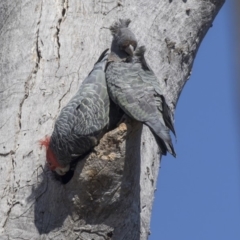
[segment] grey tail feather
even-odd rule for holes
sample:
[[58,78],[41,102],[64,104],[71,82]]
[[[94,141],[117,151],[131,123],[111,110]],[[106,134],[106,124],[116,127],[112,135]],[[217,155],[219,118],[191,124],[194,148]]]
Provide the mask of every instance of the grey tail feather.
[[105,57],[107,52],[109,49],[108,47],[107,49],[103,51],[103,52],[100,56],[96,63],[94,64],[96,64],[102,61],[104,57]]
[[[94,66],[98,63],[102,61],[107,54],[106,54],[109,49],[108,47],[107,49],[102,52],[104,53],[102,53],[97,61],[98,62],[95,62]],[[91,74],[94,70],[94,68],[89,72],[88,76],[92,75]],[[104,72],[105,71],[107,64],[106,64],[104,68]]]
[[176,157],[176,154],[173,146],[171,140],[169,141],[171,142],[167,142],[162,139],[151,130],[154,136],[159,147],[161,151],[162,155],[166,155],[168,151],[173,157]]
[[130,19],[119,19],[119,21],[115,22],[110,26],[110,30],[112,34],[113,35],[117,34],[117,33],[120,28],[127,28],[129,25],[131,21]]
[[176,152],[175,154],[174,148],[172,143],[170,133],[169,135],[169,130],[167,127],[160,123],[156,124],[149,122],[145,122],[146,125],[149,126],[149,127],[153,134],[157,142],[159,147],[161,150],[163,155],[166,155],[167,150],[172,156],[176,157]]
[[176,138],[176,134],[173,122],[172,118],[173,119],[171,110],[169,108],[165,100],[164,96],[161,96],[161,97],[163,104],[163,118],[166,125],[172,132]]

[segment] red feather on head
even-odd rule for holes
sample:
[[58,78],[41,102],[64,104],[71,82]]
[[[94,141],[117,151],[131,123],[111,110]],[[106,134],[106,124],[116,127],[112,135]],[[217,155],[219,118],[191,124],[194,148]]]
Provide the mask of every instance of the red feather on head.
[[49,165],[51,170],[55,170],[57,167],[61,167],[59,168],[63,167],[58,163],[55,155],[49,146],[50,142],[50,136],[49,138],[48,136],[43,139],[39,141],[40,145],[45,147],[46,149],[46,155],[47,161]]
[[49,146],[50,142],[50,137],[46,136],[45,138],[39,141],[40,145],[46,147],[46,150]]

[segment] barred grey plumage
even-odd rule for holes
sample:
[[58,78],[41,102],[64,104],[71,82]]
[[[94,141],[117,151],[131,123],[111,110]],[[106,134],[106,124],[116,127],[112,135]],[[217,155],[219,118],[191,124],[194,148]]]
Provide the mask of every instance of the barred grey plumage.
[[57,173],[61,175],[66,173],[69,169],[69,164],[75,159],[91,150],[98,143],[99,139],[105,131],[108,126],[109,120],[109,108],[110,100],[107,91],[105,75],[105,69],[108,56],[106,55],[107,49],[102,54],[92,70],[82,84],[77,92],[67,105],[62,110],[55,123],[54,130],[50,139],[49,146],[47,150],[47,159],[51,166],[51,169],[57,171]]
[[[176,157],[169,132],[169,129],[175,134],[172,118],[172,114],[167,104],[160,88],[156,77],[154,73],[147,64],[144,57],[145,47],[141,47],[137,49],[133,56],[129,55],[126,59],[126,51],[120,46],[115,46],[119,42],[115,39],[122,39],[122,42],[131,42],[126,35],[122,37],[121,24],[120,29],[114,31],[118,33],[113,36],[113,42],[110,55],[115,57],[110,58],[110,62],[107,67],[106,73],[106,77],[109,94],[112,100],[119,106],[120,106],[125,113],[132,118],[145,124],[151,129],[162,152],[165,156],[167,151]],[[113,26],[117,26],[116,22]]]

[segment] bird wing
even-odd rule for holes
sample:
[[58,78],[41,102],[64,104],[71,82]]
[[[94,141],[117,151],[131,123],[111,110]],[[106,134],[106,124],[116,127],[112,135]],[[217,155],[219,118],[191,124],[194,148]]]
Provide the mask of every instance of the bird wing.
[[108,96],[106,83],[105,74],[101,69],[94,69],[91,73],[85,80],[76,94],[62,111],[61,113],[64,118],[69,122],[69,133],[73,133],[79,136],[86,136],[90,135],[95,136],[100,131],[108,124],[109,118],[109,96]]
[[[176,137],[175,129],[174,128],[172,112],[167,104],[164,96],[159,85],[157,78],[154,73],[151,69],[150,67],[146,68],[142,67],[143,68],[139,70],[139,73],[141,76],[142,81],[146,83],[146,84],[150,84],[154,89],[155,92],[154,95],[155,102],[157,106],[159,111],[162,113],[164,121],[166,125],[173,133]],[[145,60],[144,59],[145,64],[147,64]]]
[[126,63],[121,62],[119,63],[111,63],[107,69],[106,76],[107,81],[108,85],[109,93],[113,101],[122,108],[124,112],[128,114],[131,117],[141,122],[145,122],[154,115],[156,115],[158,110],[156,106],[154,96],[155,92],[153,86],[143,81],[142,75],[140,71],[140,64],[136,64]]
[[109,120],[109,107],[110,101],[107,90],[105,75],[105,68],[107,60],[107,55],[101,62],[97,62],[88,77],[85,79],[77,92],[66,106],[61,111],[59,116],[56,121],[53,133],[51,139],[52,144],[56,150],[59,158],[64,158],[73,154],[83,154],[88,151],[97,144],[97,142],[101,134],[108,124]]
[[148,125],[153,132],[161,149],[163,154],[166,154],[166,150],[170,152],[174,156],[176,156],[171,140],[168,127],[169,121],[172,123],[169,119],[169,115],[165,114],[167,106],[159,88],[157,86],[157,80],[152,71],[146,70],[143,69],[140,63],[135,63],[113,62],[107,67],[106,77],[109,93],[110,96],[115,103],[120,106],[125,113],[134,119]]

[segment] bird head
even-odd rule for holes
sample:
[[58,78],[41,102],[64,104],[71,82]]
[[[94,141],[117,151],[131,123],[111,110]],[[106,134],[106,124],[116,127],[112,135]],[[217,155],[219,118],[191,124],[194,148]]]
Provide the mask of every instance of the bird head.
[[137,46],[137,42],[136,38],[134,34],[127,26],[131,23],[130,19],[120,19],[119,21],[114,23],[110,28],[110,30],[113,36],[113,39],[111,48],[111,52],[115,53],[119,58],[124,58],[129,56],[133,56],[133,53]]
[[42,140],[40,140],[40,145],[45,147],[46,149],[46,156],[47,162],[49,166],[49,168],[53,171],[54,171],[59,175],[65,175],[70,169],[70,165],[65,166],[65,167],[60,165],[58,162],[56,157],[54,153],[49,145],[50,145],[50,137],[46,137]]

